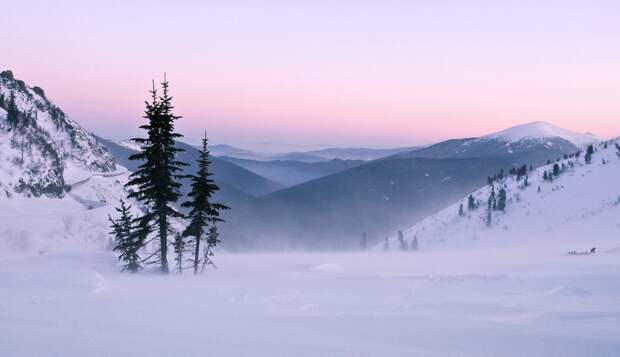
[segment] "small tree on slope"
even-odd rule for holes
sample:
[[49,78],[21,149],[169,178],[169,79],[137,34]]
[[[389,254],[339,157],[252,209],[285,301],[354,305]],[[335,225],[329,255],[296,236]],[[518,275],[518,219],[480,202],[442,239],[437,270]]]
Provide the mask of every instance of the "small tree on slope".
[[592,159],[592,156],[594,152],[593,146],[591,145],[590,144],[587,148],[587,150],[585,156],[585,162],[588,164],[590,164]]
[[183,136],[174,132],[174,121],[180,118],[172,113],[173,106],[168,91],[168,83],[165,78],[162,84],[163,95],[159,98],[154,87],[151,91],[151,101],[146,103],[145,117],[149,123],[141,126],[147,133],[147,139],[139,138],[133,140],[141,145],[141,151],[129,157],[130,160],[138,160],[143,162],[131,176],[127,186],[137,188],[127,196],[135,198],[146,206],[150,212],[144,219],[153,220],[158,228],[158,235],[160,242],[160,256],[161,272],[166,275],[169,271],[167,258],[168,238],[170,231],[170,219],[184,217],[173,206],[180,196],[179,189],[181,185],[178,180],[183,176],[178,174],[182,166],[188,165],[176,160],[176,154],[184,150],[175,147],[175,140]]
[[112,231],[111,232],[114,237],[115,242],[113,250],[119,252],[118,260],[124,263],[122,271],[137,272],[140,267],[140,257],[138,253],[143,244],[143,241],[133,233],[133,218],[130,212],[131,206],[127,206],[121,198],[120,203],[120,207],[114,208],[121,215],[115,220],[108,216],[111,226]]
[[[199,152],[198,165],[198,170],[196,175],[190,175],[192,191],[187,196],[191,199],[181,205],[191,210],[188,215],[190,222],[183,233],[184,236],[190,236],[194,238],[194,257],[193,261],[194,273],[197,274],[200,263],[200,244],[207,227],[223,220],[219,216],[221,211],[230,208],[222,204],[211,202],[213,194],[220,189],[211,178],[212,174],[209,170],[210,162],[209,157],[208,142],[205,132],[205,136],[202,141],[202,146]],[[212,242],[214,247],[219,241],[216,237]],[[216,230],[213,234],[217,234]],[[203,267],[205,266],[203,261]]]

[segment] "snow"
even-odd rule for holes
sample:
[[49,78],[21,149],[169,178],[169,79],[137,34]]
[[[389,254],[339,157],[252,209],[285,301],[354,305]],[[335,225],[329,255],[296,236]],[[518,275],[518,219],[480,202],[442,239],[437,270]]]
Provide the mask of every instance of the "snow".
[[[598,147],[589,166],[580,159],[552,183],[540,182],[541,168],[529,176],[531,187],[520,189],[522,182],[506,181],[509,200],[506,213],[496,215],[491,229],[483,225],[483,208],[458,218],[458,202],[406,231],[407,240],[415,233],[420,241],[421,252],[384,252],[379,249],[367,252],[231,254],[219,251],[214,258],[218,267],[197,278],[191,274],[163,276],[147,271],[134,275],[121,273],[115,257],[109,252],[107,215],[121,196],[128,173],[93,175],[75,183],[65,199],[15,197],[1,202],[0,227],[0,356],[194,356],[199,355],[248,356],[615,356],[620,348],[620,200],[620,162],[611,144],[608,149]],[[599,252],[586,256],[568,256],[567,250],[586,250],[595,245]],[[486,199],[487,187],[474,192],[481,199]]]
[[198,277],[189,275],[164,277],[147,273],[135,275],[119,273],[113,256],[105,253],[83,253],[0,259],[0,356],[192,356],[205,355],[230,356],[615,356],[620,346],[620,283],[620,260],[617,252],[584,257],[564,257],[561,247],[539,250],[531,246],[518,249],[443,250],[412,253],[342,253],[218,254],[215,258],[219,268]]
[[[553,164],[541,167],[530,172],[528,180],[530,185],[525,188],[523,180],[517,181],[512,177],[504,180],[507,193],[507,205],[506,212],[492,211],[492,225],[487,228],[485,221],[487,212],[486,205],[491,189],[488,185],[471,193],[480,203],[480,207],[472,211],[467,211],[467,197],[413,225],[404,232],[407,240],[417,237],[421,245],[426,249],[441,249],[446,246],[474,247],[484,245],[519,245],[529,241],[546,244],[550,241],[563,241],[567,251],[572,249],[583,250],[596,246],[605,247],[620,246],[620,164],[613,142],[605,150],[603,144],[599,144],[590,164],[585,164],[584,156],[562,160],[557,164],[566,166],[565,172],[551,182],[543,181],[543,171],[551,171]],[[466,213],[464,217],[457,216],[461,203]],[[392,248],[398,247],[397,237],[391,237]],[[495,192],[499,191],[500,186],[496,185]],[[382,249],[382,243],[375,248]],[[572,161],[574,167],[569,166]]]
[[122,146],[132,150],[139,151],[141,150],[141,148],[140,144],[131,139],[128,139],[120,141],[117,143]]
[[523,140],[532,140],[553,138],[558,137],[566,140],[579,147],[599,141],[600,140],[591,134],[582,134],[558,127],[550,123],[541,121],[538,121],[519,125],[491,134],[481,137],[484,139],[501,139],[510,142],[517,142]]

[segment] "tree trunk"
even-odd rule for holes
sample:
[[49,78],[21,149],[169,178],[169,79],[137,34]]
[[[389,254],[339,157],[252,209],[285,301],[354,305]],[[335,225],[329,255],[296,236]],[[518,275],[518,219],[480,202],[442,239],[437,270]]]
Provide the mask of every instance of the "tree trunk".
[[198,274],[199,256],[199,250],[202,233],[200,233],[195,237],[196,241],[195,247],[194,264],[194,274],[196,275]]
[[167,222],[165,213],[160,213],[159,218],[159,224],[160,246],[161,274],[168,274],[169,272],[167,257]]

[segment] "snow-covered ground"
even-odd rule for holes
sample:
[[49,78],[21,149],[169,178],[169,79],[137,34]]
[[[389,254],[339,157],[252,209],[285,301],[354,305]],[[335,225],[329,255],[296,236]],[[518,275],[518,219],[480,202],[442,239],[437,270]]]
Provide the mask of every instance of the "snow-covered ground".
[[447,250],[412,253],[220,254],[215,258],[219,268],[196,278],[192,275],[120,274],[112,256],[104,253],[51,255],[0,259],[0,356],[271,356],[617,356],[620,346],[620,250],[602,251],[592,256],[566,256],[561,246],[540,248],[528,246],[508,249]]
[[[404,231],[405,240],[409,241],[416,237],[423,249],[443,249],[447,246],[474,249],[480,246],[499,245],[519,245],[527,243],[563,245],[568,249],[584,250],[593,247],[606,248],[620,246],[620,159],[613,141],[605,148],[603,143],[597,145],[590,164],[584,162],[584,153],[577,158],[562,159],[557,164],[564,167],[560,175],[549,182],[543,179],[544,173],[552,171],[554,163],[538,168],[528,174],[528,186],[524,186],[524,179],[518,181],[512,176],[494,185],[496,194],[504,187],[507,193],[507,204],[504,212],[498,210],[492,211],[492,224],[487,226],[487,201],[492,188],[488,185],[471,193],[480,205],[477,209],[469,210],[467,197],[428,217]],[[398,249],[397,236],[390,238],[390,249]],[[459,216],[459,207],[462,203],[464,211],[464,216]],[[382,250],[382,243],[374,249]]]

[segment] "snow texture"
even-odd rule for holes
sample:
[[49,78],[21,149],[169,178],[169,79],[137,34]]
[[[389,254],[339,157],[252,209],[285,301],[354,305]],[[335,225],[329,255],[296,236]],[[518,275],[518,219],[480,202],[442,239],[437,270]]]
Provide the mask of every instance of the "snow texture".
[[506,129],[496,133],[484,136],[480,139],[498,139],[510,142],[517,142],[523,140],[542,140],[552,138],[561,138],[570,142],[579,147],[599,141],[600,140],[591,134],[582,134],[558,127],[550,123],[541,121],[538,121],[519,125]]

